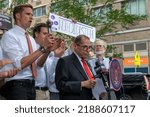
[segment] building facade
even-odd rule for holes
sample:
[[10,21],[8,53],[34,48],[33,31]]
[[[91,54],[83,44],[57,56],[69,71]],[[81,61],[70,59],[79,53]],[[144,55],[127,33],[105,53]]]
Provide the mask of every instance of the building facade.
[[[123,58],[124,58],[122,62],[122,68],[123,72],[127,73],[131,72],[135,72],[150,73],[150,18],[149,20],[150,13],[150,7],[148,7],[150,4],[150,0],[128,0],[128,10],[127,8],[128,13],[139,15],[147,15],[147,20],[143,20],[133,26],[130,26],[128,30],[126,30],[120,31],[116,33],[112,33],[106,34],[104,38],[107,42],[109,44],[114,45],[116,46],[119,53],[123,53]],[[139,52],[141,65],[138,67],[137,68],[134,64],[136,50],[137,51]],[[118,0],[120,1],[116,2],[115,6],[120,7],[121,7],[122,3],[122,0]]]
[[[123,72],[137,72],[150,73],[150,18],[149,20],[150,12],[150,7],[148,7],[150,4],[150,0],[119,0],[115,0],[113,7],[114,8],[120,9],[124,3],[124,1],[126,1],[127,2],[126,7],[127,8],[126,11],[131,14],[142,15],[147,15],[147,20],[143,20],[133,26],[131,26],[127,29],[122,31],[119,31],[115,33],[110,33],[106,34],[103,38],[109,45],[113,45],[117,47],[117,52],[123,54],[123,58],[124,58],[121,62]],[[50,9],[51,7],[55,11],[54,3],[51,3],[51,0],[29,0],[28,3],[32,4],[34,8],[34,19],[32,25],[32,26],[40,22],[46,22],[48,18]],[[140,56],[141,65],[137,68],[136,67],[134,64],[134,57],[137,50]],[[103,5],[100,1],[93,7],[93,8],[95,15],[98,15],[100,10]],[[102,10],[103,13],[106,13],[109,9],[110,8],[104,7]],[[83,5],[86,5],[88,0],[80,0],[78,1],[86,3]],[[5,0],[7,2],[6,3],[11,0]]]
[[29,0],[29,3],[33,5],[34,10],[33,17],[33,19],[34,17],[33,22],[31,27],[36,24],[42,22],[46,22],[48,20],[49,12],[50,12],[51,0]]
[[[121,64],[123,72],[127,73],[128,72],[137,72],[150,73],[150,20],[148,16],[150,16],[150,7],[148,7],[150,4],[150,0],[126,0],[127,4],[126,2],[127,7],[126,11],[130,14],[142,15],[146,15],[147,16],[147,20],[143,20],[139,22],[133,26],[131,26],[127,29],[122,31],[118,31],[117,33],[112,33],[106,34],[103,38],[109,45],[113,45],[117,48],[117,52],[119,53],[123,53],[123,58],[124,58],[121,62]],[[34,7],[34,19],[33,24],[40,22],[43,22],[47,20],[49,11],[52,6],[51,5],[51,1],[49,0],[29,0]],[[140,56],[141,65],[138,67],[137,68],[134,64],[134,57],[137,50]],[[124,0],[115,0],[115,4],[114,2],[113,7],[114,8],[120,9],[124,3]],[[95,9],[95,14],[98,14],[99,10],[103,5],[99,0],[93,9],[94,11]],[[108,11],[108,7],[104,7],[102,11],[104,13]],[[87,4],[87,0],[80,0],[81,2],[85,2],[85,6]]]

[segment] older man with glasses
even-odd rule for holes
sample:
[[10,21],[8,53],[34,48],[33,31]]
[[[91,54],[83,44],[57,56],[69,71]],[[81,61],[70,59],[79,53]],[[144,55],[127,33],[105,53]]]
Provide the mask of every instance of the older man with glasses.
[[76,37],[73,43],[74,52],[71,55],[60,58],[57,64],[56,69],[56,73],[55,78],[56,86],[60,93],[60,99],[63,100],[91,100],[93,96],[92,93],[92,88],[95,86],[96,82],[94,79],[92,72],[91,72],[86,60],[86,59],[89,55],[89,52],[92,47],[91,44],[90,40],[87,36],[83,35],[80,35]]
[[[100,77],[102,77],[103,74],[107,74],[109,70],[109,62],[110,62],[109,58],[106,58],[105,55],[106,50],[107,46],[106,42],[102,40],[96,40],[94,43],[94,53],[96,54],[96,58],[92,59],[88,61],[91,66],[93,72],[95,76]],[[107,93],[105,88],[104,83],[105,82],[103,78],[103,81],[101,78],[100,81],[101,79],[100,83],[101,81],[100,92],[100,99],[104,99],[102,98],[106,97]],[[97,70],[98,66],[100,67],[100,71]],[[101,74],[100,76],[97,74]],[[100,73],[97,73],[98,72]]]

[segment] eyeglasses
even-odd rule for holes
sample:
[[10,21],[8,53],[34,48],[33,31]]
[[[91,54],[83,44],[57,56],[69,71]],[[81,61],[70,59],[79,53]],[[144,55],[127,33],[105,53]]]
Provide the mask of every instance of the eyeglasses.
[[82,48],[84,49],[82,50],[89,50],[87,49],[92,50],[93,49],[91,45],[84,45],[76,44]]

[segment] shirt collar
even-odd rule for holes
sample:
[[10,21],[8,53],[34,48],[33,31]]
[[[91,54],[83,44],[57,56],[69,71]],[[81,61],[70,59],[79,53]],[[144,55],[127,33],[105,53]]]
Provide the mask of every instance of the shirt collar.
[[77,57],[80,62],[82,60],[74,50],[74,53]]
[[20,32],[24,33],[25,35],[26,30],[25,30],[19,26],[17,25],[13,26]]

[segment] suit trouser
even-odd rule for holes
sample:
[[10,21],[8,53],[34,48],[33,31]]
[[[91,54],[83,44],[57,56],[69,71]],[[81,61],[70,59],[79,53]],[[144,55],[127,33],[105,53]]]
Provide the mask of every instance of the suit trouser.
[[0,95],[0,100],[5,100],[5,98],[4,97]]
[[6,99],[11,100],[35,100],[36,95],[35,90],[35,81],[33,80],[25,79],[22,79],[18,80],[14,80],[6,82],[6,84],[2,87],[1,91],[2,93],[1,92],[2,96],[4,96]]

